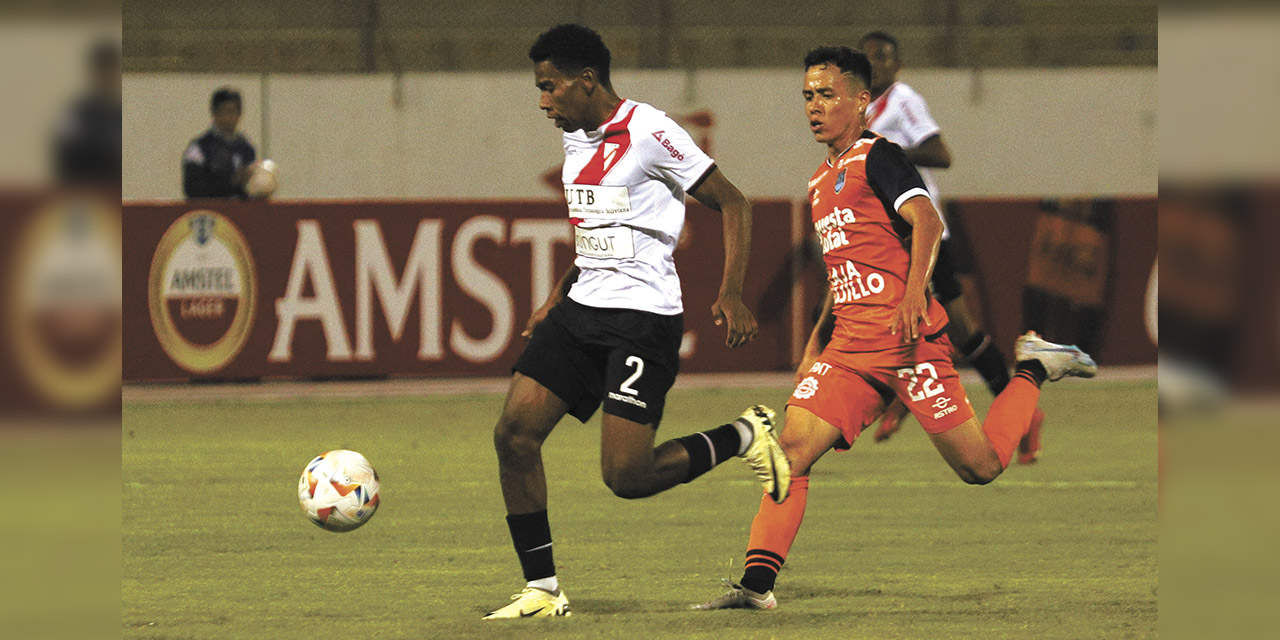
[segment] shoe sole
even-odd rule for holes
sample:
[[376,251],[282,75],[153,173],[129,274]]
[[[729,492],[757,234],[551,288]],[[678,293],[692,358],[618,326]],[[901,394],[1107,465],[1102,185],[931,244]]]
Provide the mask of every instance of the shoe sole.
[[[774,489],[768,493],[775,503],[780,504],[785,500],[786,496],[781,494],[778,472],[778,459],[776,454],[781,448],[779,443],[775,446],[766,446],[769,457],[771,478]],[[754,405],[752,410],[756,416],[764,421],[766,427],[763,431],[776,441],[776,434],[773,430],[775,413],[761,405]]]

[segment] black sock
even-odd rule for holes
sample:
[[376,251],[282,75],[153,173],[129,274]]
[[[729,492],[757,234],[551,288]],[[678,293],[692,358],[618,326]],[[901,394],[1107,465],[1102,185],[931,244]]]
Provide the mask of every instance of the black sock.
[[774,553],[759,549],[754,549],[747,552],[749,563],[746,567],[740,583],[741,586],[754,592],[762,594],[772,590],[781,567],[785,561]]
[[1004,356],[991,338],[984,331],[978,330],[961,349],[961,354],[964,360],[973,366],[985,380],[993,395],[999,395],[1010,381],[1010,377]]
[[519,558],[526,582],[554,576],[555,568],[552,552],[552,541],[546,509],[535,513],[511,515],[506,516],[507,522],[515,548]]
[[706,431],[692,434],[673,440],[686,449],[689,457],[688,473],[684,482],[690,482],[731,457],[737,455],[741,445],[741,437],[737,428],[731,423]]
[[1015,377],[1022,377],[1032,382],[1039,388],[1047,378],[1047,373],[1043,365],[1037,360],[1028,360],[1018,363]]

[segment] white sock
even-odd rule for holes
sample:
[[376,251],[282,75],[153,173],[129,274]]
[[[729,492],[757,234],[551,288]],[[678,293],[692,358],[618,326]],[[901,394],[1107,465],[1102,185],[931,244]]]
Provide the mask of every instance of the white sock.
[[557,577],[554,575],[552,576],[528,582],[526,587],[538,588],[553,594],[558,593],[559,589]]
[[743,456],[753,442],[754,438],[754,429],[748,424],[741,420],[737,420],[732,423],[739,433],[740,439],[740,444],[737,456]]

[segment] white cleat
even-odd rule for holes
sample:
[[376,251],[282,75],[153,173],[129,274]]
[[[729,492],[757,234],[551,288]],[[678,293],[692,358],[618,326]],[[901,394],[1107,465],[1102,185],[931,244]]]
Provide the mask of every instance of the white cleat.
[[1056,381],[1068,376],[1087,378],[1092,378],[1097,372],[1098,368],[1096,363],[1089,355],[1073,345],[1063,345],[1046,341],[1034,332],[1029,332],[1018,338],[1015,344],[1015,361],[1020,362],[1031,360],[1039,361],[1045,370],[1049,381]]
[[571,612],[567,598],[561,589],[554,594],[545,590],[532,587],[526,587],[519,593],[512,596],[513,602],[486,615],[482,620],[507,619],[516,619],[538,617],[570,616]]
[[728,588],[728,592],[706,603],[692,606],[696,610],[745,609],[771,609],[776,608],[777,602],[771,591],[761,594],[745,588],[726,579],[721,579]]
[[775,503],[781,503],[788,497],[791,480],[790,464],[773,430],[775,411],[763,405],[756,405],[747,409],[738,420],[750,426],[753,431],[753,442],[741,456],[754,471],[765,492],[769,494]]

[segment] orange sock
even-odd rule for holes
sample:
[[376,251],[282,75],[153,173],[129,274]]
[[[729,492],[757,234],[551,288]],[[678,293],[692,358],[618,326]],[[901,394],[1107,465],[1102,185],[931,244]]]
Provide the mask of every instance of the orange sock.
[[803,519],[807,500],[809,476],[792,477],[788,499],[782,504],[776,504],[767,494],[762,497],[761,505],[752,525],[746,557],[744,576],[741,585],[760,594],[772,590],[777,575],[795,539]]
[[1040,395],[1040,388],[1031,377],[1019,372],[1008,385],[995,399],[983,424],[983,431],[997,453],[1003,468],[1007,468],[1020,440],[1027,432]]

